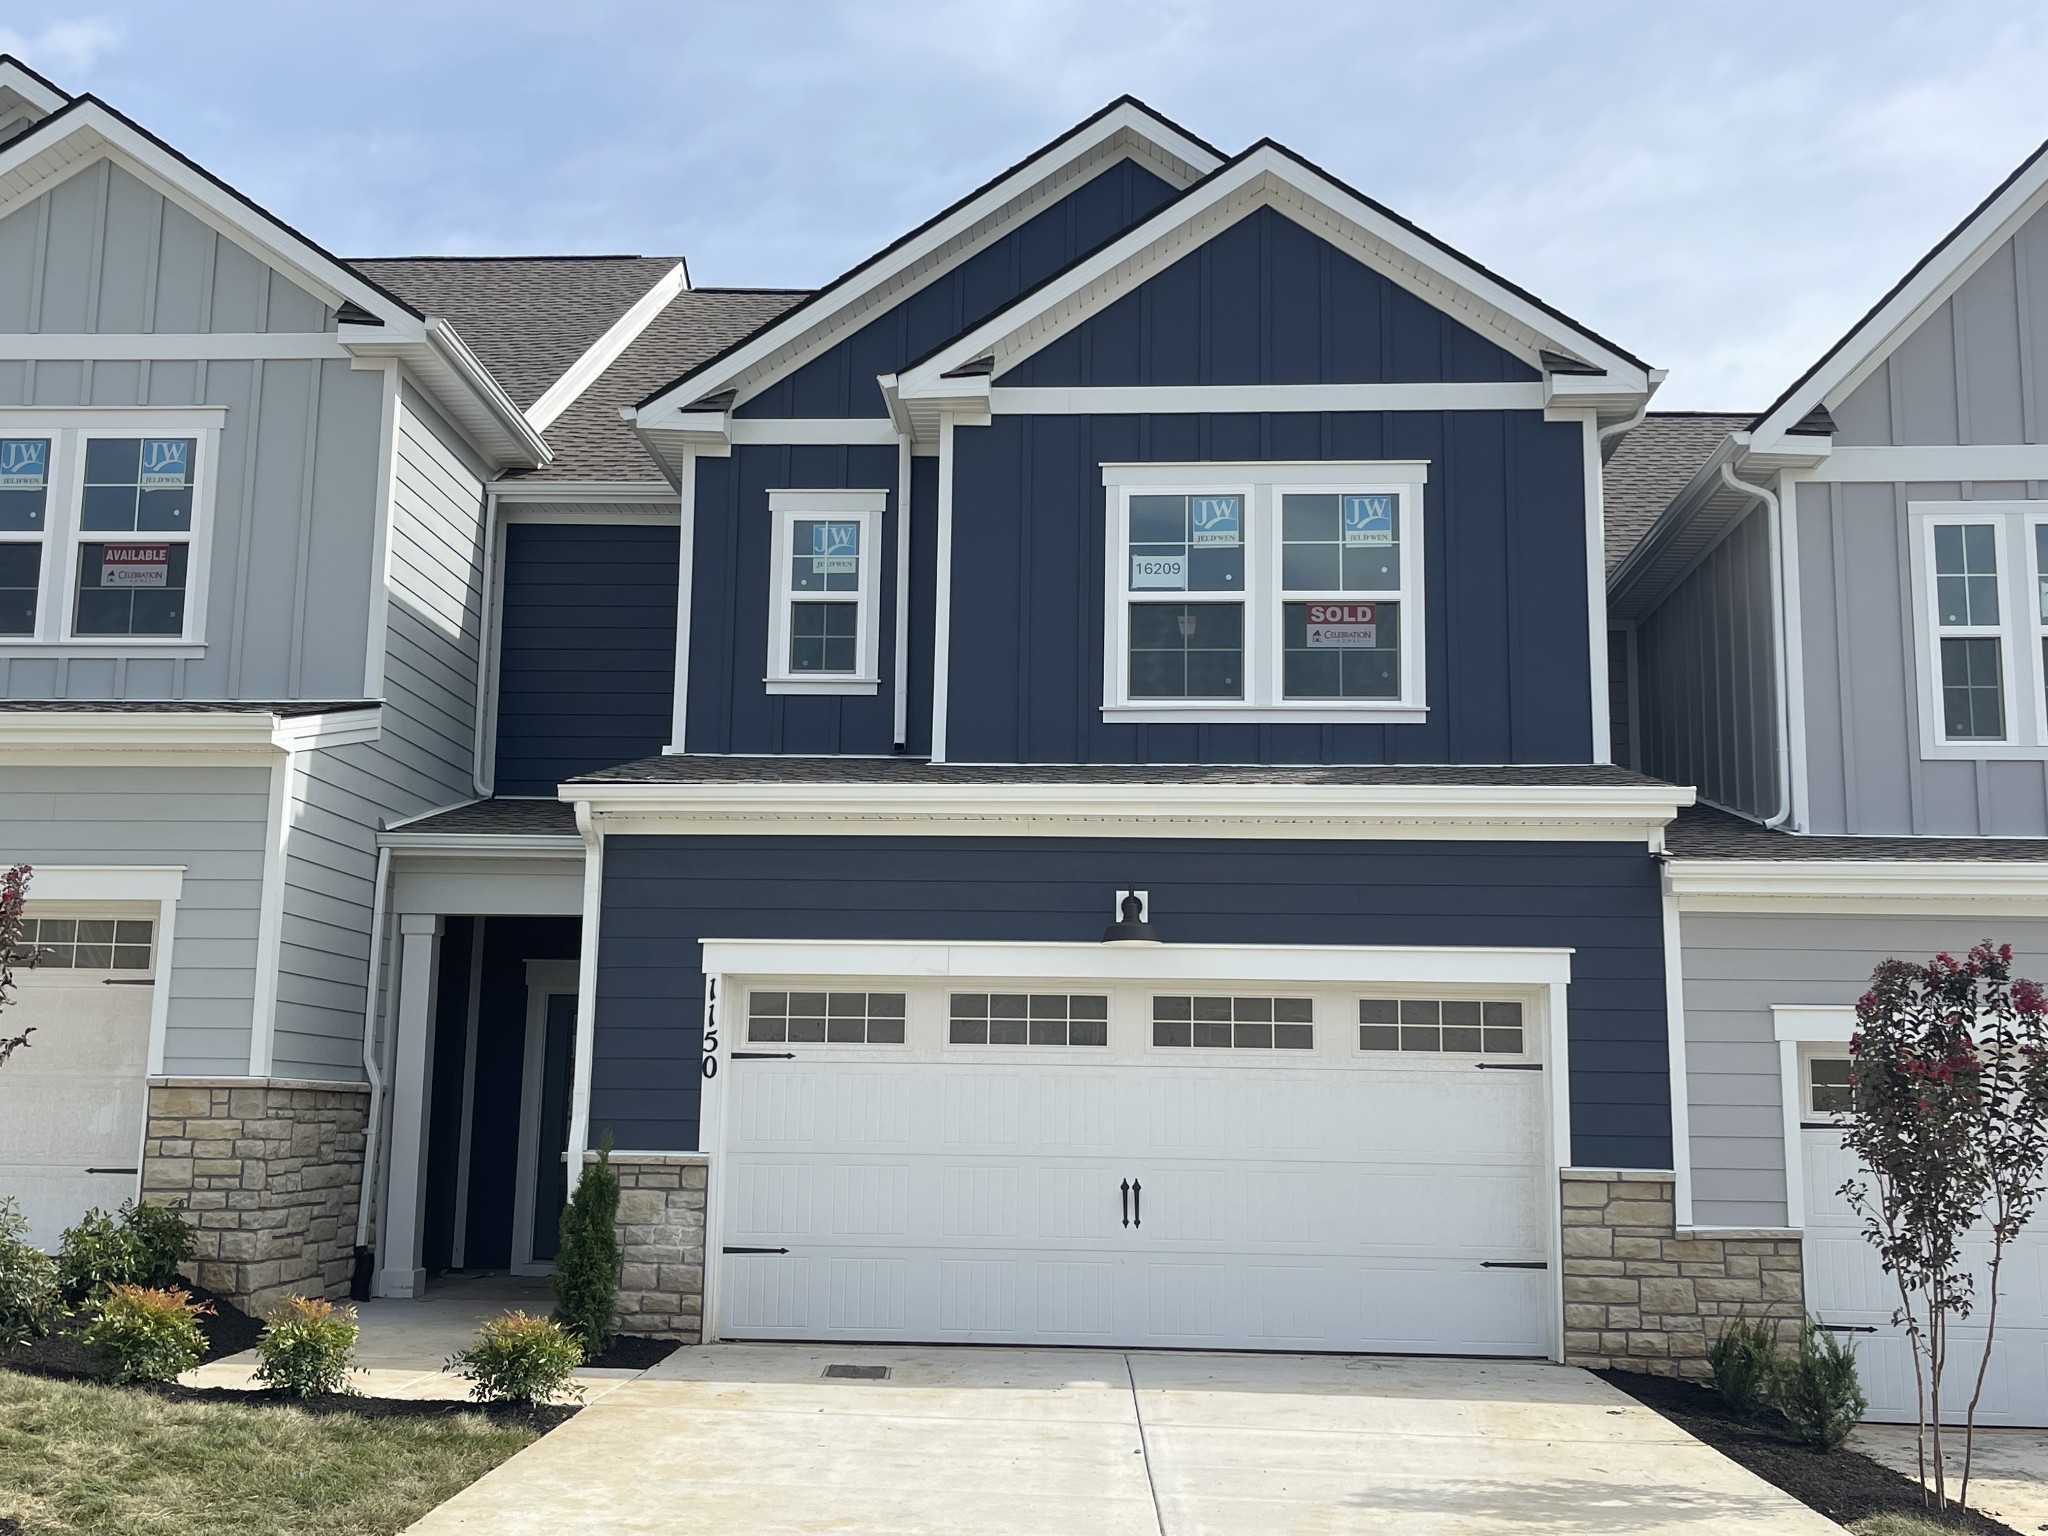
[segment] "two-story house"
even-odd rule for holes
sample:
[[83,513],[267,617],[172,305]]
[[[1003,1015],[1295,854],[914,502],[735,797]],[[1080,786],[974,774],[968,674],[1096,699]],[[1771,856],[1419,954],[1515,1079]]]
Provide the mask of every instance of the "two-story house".
[[[1961,954],[1986,937],[2013,945],[2020,975],[2048,974],[2048,388],[2048,146],[2021,166],[1766,410],[1729,417],[1649,417],[1609,464],[1609,591],[1615,643],[1617,760],[1698,789],[1702,803],[1668,829],[1664,900],[1681,940],[1682,1006],[1674,1008],[1674,1137],[1678,1221],[1771,1241],[1802,1239],[1805,1304],[1828,1324],[1855,1333],[1875,1416],[1912,1418],[1915,1394],[1907,1348],[1891,1326],[1897,1288],[1877,1268],[1839,1189],[1852,1170],[1832,1121],[1847,1105],[1851,1012],[1879,958]],[[2008,1262],[2001,1338],[1979,1423],[2048,1424],[2048,1233],[2035,1232]],[[1959,1327],[1952,1350],[1974,1350],[1981,1335]]]

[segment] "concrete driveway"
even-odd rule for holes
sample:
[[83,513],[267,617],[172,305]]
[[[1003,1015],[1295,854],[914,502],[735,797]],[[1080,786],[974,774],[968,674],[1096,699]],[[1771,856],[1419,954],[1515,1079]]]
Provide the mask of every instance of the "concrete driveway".
[[[1541,1364],[1345,1357],[823,1346],[718,1346],[686,1350],[620,1387],[422,1520],[419,1536],[488,1531],[500,1536],[659,1532],[733,1536],[798,1532],[965,1536],[1276,1536],[1280,1533],[1711,1533],[1715,1536],[1839,1536],[1839,1529],[1584,1372]],[[886,1380],[827,1377],[833,1366],[886,1367]]]

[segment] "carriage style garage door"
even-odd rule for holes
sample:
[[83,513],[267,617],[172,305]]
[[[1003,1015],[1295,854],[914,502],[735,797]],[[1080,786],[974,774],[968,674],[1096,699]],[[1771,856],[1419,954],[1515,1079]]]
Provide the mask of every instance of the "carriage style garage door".
[[1544,1355],[1552,1349],[1551,1236],[1556,1222],[1541,992],[1515,988],[999,982],[788,981],[728,982],[714,1186],[714,1333],[732,1339],[839,1339]]

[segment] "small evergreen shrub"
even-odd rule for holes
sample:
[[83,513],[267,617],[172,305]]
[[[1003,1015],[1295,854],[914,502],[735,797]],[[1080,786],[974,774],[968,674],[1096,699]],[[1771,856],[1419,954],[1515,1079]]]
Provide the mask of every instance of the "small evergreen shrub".
[[62,1307],[56,1262],[27,1240],[27,1222],[12,1197],[0,1199],[0,1349],[10,1348],[46,1335]]
[[121,1207],[121,1226],[130,1238],[135,1283],[161,1287],[177,1282],[180,1267],[194,1259],[198,1236],[178,1208],[129,1202]]
[[481,1325],[473,1343],[450,1358],[445,1369],[455,1372],[471,1383],[471,1399],[480,1402],[502,1401],[528,1406],[548,1403],[561,1396],[581,1399],[581,1389],[571,1385],[570,1377],[585,1357],[576,1337],[555,1321],[514,1310]]
[[1841,1449],[1869,1406],[1859,1383],[1854,1349],[1810,1319],[1803,1327],[1796,1354],[1779,1365],[1774,1396],[1775,1405],[1792,1429],[1807,1443],[1826,1453]]
[[354,1309],[317,1298],[291,1296],[267,1314],[264,1330],[256,1346],[261,1360],[255,1379],[300,1398],[353,1391],[349,1383],[359,1331]]
[[555,1306],[552,1319],[579,1339],[587,1358],[602,1355],[614,1340],[618,1284],[622,1271],[622,1257],[615,1226],[620,1199],[619,1180],[608,1164],[612,1141],[608,1132],[602,1139],[596,1162],[587,1165],[560,1219],[560,1241],[554,1271]]
[[1768,1321],[1737,1318],[1726,1325],[1708,1348],[1708,1356],[1716,1387],[1728,1407],[1741,1419],[1753,1420],[1770,1406],[1779,1361],[1772,1326]]
[[117,1382],[169,1380],[196,1365],[208,1342],[196,1319],[212,1311],[209,1303],[197,1302],[182,1288],[158,1289],[119,1283],[109,1286],[103,1298],[93,1305],[94,1318],[81,1335],[85,1342],[104,1351],[110,1360],[112,1378]]
[[76,1224],[62,1233],[57,1261],[60,1281],[66,1299],[74,1305],[93,1300],[104,1294],[110,1286],[134,1284],[139,1278],[138,1257],[133,1235],[106,1212],[96,1208],[88,1210]]

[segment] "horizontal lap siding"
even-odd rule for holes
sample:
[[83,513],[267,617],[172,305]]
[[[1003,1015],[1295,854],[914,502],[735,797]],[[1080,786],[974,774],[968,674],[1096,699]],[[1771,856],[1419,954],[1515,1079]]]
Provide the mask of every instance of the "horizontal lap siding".
[[[1537,412],[1465,411],[998,417],[990,427],[957,429],[948,757],[967,762],[1585,762],[1591,750],[1582,431],[1576,423],[1545,423]],[[1101,720],[1106,513],[1100,466],[1119,461],[1354,459],[1427,459],[1425,509],[1427,723],[1416,725],[1135,725]]]
[[1574,1160],[1592,1166],[1670,1167],[1660,908],[1655,866],[1641,848],[1571,845],[1013,839],[839,838],[824,840],[615,836],[606,840],[592,1111],[594,1132],[610,1129],[620,1147],[687,1150],[697,1144],[702,988],[698,943],[706,937],[839,938],[1091,942],[1099,940],[1116,887],[1148,888],[1160,928],[1171,942],[1574,947],[1570,1008]]
[[1938,952],[1962,953],[1983,938],[2013,944],[2019,974],[2048,979],[2048,919],[1841,916],[1780,914],[1685,914],[1681,921],[1687,1078],[1695,1221],[1707,1225],[1781,1225],[1786,1219],[1779,1050],[1771,1010],[1774,1005],[1851,1006],[1869,986],[1871,971],[1882,958],[1928,961]]
[[510,525],[505,529],[504,579],[500,637],[494,790],[503,795],[548,795],[565,778],[660,753],[672,737],[679,537],[675,526]]
[[1018,295],[1151,213],[1173,195],[1170,185],[1131,161],[1123,159],[1056,201],[827,350],[743,403],[735,414],[744,417],[880,418],[888,414],[875,377],[895,372],[983,320]]

